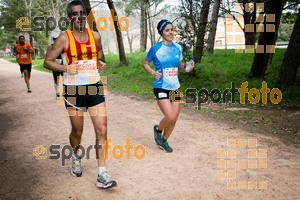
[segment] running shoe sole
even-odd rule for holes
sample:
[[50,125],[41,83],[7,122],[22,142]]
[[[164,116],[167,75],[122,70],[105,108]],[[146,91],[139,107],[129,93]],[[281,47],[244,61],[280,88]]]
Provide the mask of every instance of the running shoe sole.
[[111,181],[105,185],[103,183],[97,182],[96,185],[97,187],[103,189],[107,189],[112,187],[116,187],[117,185],[116,181]]
[[156,145],[166,153],[172,153],[174,151],[170,152],[166,151],[162,146]]
[[71,167],[71,174],[75,177],[82,177],[83,176],[83,172],[80,173],[82,174],[75,174],[72,169]]

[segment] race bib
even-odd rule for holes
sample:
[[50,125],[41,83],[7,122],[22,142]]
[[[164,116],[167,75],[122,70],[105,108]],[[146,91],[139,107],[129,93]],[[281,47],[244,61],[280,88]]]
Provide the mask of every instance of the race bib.
[[79,60],[72,63],[76,66],[77,73],[75,74],[64,73],[64,84],[67,85],[83,85],[94,84],[100,81],[100,77],[99,72],[97,66],[97,61],[95,60]]
[[165,78],[169,78],[176,77],[178,73],[178,68],[168,68],[164,69],[164,76]]
[[78,74],[83,73],[97,73],[97,64],[95,60],[79,60],[77,61],[76,61],[72,64],[76,64],[75,65],[77,69]]
[[22,54],[21,53],[20,58],[23,59],[27,58],[27,54]]

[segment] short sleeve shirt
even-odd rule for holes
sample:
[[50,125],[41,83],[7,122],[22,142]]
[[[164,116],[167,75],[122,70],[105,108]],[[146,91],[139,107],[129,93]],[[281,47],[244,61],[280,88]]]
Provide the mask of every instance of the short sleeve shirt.
[[17,44],[15,48],[15,49],[19,57],[18,62],[20,64],[31,64],[31,57],[30,53],[25,51],[23,48],[25,46],[26,46],[28,50],[32,51],[33,49],[30,44],[26,43],[23,44],[25,45]]
[[153,88],[159,88],[167,90],[175,90],[179,88],[180,84],[178,78],[178,69],[180,62],[183,58],[182,55],[182,51],[180,45],[176,43],[173,43],[169,45],[163,44],[161,41],[150,48],[146,58],[149,62],[153,62],[156,71],[162,74],[161,78],[159,79],[155,79],[153,82]]

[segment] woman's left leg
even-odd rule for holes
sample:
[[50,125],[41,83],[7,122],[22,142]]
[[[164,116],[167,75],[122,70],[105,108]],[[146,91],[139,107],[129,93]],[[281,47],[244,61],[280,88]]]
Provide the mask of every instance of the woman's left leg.
[[[176,102],[171,102],[171,109],[174,117],[173,118],[172,123],[167,123],[167,127],[166,125],[163,131],[163,139],[166,140],[169,138],[173,131],[175,127],[175,125],[178,119],[180,110],[180,103]],[[166,117],[160,121],[162,122],[164,120],[166,120],[167,122]],[[160,124],[159,127],[160,129]]]

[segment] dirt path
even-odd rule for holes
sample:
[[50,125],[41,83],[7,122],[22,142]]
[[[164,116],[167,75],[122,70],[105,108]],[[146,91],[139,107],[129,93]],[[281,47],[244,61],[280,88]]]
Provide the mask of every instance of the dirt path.
[[[113,149],[119,143],[123,148],[128,137],[134,148],[140,143],[146,150],[146,156],[141,160],[137,160],[132,150],[129,161],[125,157],[125,151],[122,159],[118,160],[114,159],[110,149],[108,167],[109,172],[118,183],[118,187],[110,190],[99,190],[95,185],[97,170],[94,151],[91,151],[91,159],[83,158],[82,163],[85,174],[80,178],[72,177],[70,173],[71,160],[67,160],[65,166],[61,166],[63,160],[36,160],[32,152],[36,145],[45,145],[49,157],[49,148],[51,144],[67,145],[70,126],[64,106],[56,105],[52,76],[51,74],[33,70],[31,86],[33,93],[27,94],[24,80],[20,78],[18,66],[0,59],[0,132],[0,148],[1,152],[0,167],[1,171],[0,182],[0,199],[160,199],[271,199],[299,199],[300,193],[300,149],[286,145],[280,140],[275,137],[265,136],[256,131],[248,132],[234,128],[227,124],[217,123],[198,114],[191,114],[183,109],[175,130],[169,142],[175,151],[170,154],[166,154],[155,146],[152,137],[152,126],[161,116],[159,109],[154,101],[146,101],[111,93],[107,94],[108,118],[108,130],[109,136],[112,140],[111,144]],[[90,119],[86,116],[82,146],[94,145],[94,133]],[[231,158],[224,158],[222,154],[226,149],[232,149],[228,153]],[[226,178],[222,178],[222,171],[218,174],[219,169],[229,173]],[[224,166],[224,160],[231,160]],[[236,180],[236,188],[232,185]],[[257,141],[257,147],[253,142]]]

